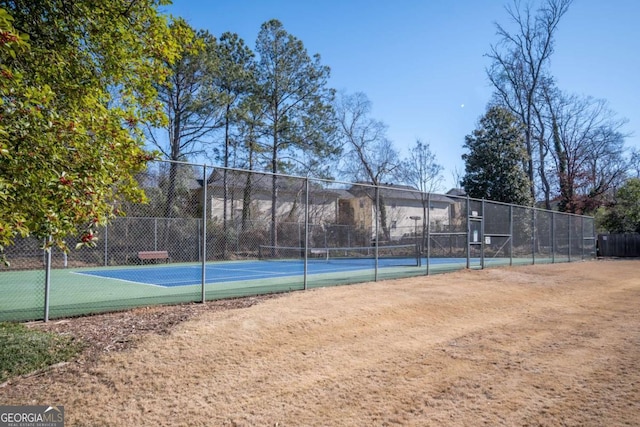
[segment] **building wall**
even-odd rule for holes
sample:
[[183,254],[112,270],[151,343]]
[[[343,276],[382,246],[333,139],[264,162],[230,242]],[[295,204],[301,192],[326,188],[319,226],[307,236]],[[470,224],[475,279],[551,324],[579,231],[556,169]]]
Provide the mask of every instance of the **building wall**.
[[[305,202],[303,194],[279,191],[277,201],[276,214],[279,220],[285,222],[305,222]],[[328,195],[318,195],[309,197],[310,206],[309,213],[309,223],[320,223],[324,222],[335,223],[338,212],[338,198],[332,198]],[[272,195],[268,192],[258,189],[252,192],[251,203],[251,220],[265,220],[271,218]],[[237,190],[228,190],[227,219],[238,219],[242,217],[243,202],[242,197],[242,192]],[[209,197],[209,219],[221,221],[223,220],[224,197],[220,189],[214,189]]]
[[[373,200],[366,195],[344,198],[328,192],[311,192],[309,199],[310,206],[309,218],[310,224],[336,224],[353,227],[355,229],[368,230],[374,239],[376,210]],[[414,198],[394,198],[387,196],[385,200],[387,218],[391,239],[395,241],[414,235],[416,224],[421,232],[423,223],[422,219],[416,222],[409,217],[413,216],[424,217],[422,201]],[[304,223],[304,195],[299,192],[281,191],[278,195],[277,215],[279,222]],[[272,192],[257,188],[252,192],[251,205],[251,220],[262,221],[271,219]],[[454,205],[446,201],[430,201],[429,218],[432,229],[440,229],[449,225],[454,214]],[[224,200],[222,188],[209,188],[209,196],[208,217],[216,221],[222,221]],[[228,189],[227,218],[237,220],[241,219],[243,205],[241,189]]]
[[[423,221],[425,214],[421,200],[407,200],[389,199],[386,204],[387,212],[387,217],[391,240],[399,240],[405,237],[415,235],[416,225],[418,228],[418,233],[422,233]],[[429,208],[428,217],[432,227],[437,227],[449,224],[450,212],[450,204],[445,202],[432,201]],[[422,218],[417,221],[410,218],[412,216]],[[375,215],[375,209],[372,209],[372,215]]]

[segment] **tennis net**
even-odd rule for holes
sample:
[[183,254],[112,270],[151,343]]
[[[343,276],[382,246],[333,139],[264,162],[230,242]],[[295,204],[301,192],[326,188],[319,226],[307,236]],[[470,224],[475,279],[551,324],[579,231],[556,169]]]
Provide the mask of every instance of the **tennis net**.
[[[349,247],[307,248],[307,262],[335,262],[362,265],[374,265],[377,256],[379,267],[396,266],[420,266],[420,256],[416,245],[386,245],[388,246]],[[259,258],[263,260],[284,261],[303,261],[305,257],[305,247],[272,246],[262,245],[259,248]]]

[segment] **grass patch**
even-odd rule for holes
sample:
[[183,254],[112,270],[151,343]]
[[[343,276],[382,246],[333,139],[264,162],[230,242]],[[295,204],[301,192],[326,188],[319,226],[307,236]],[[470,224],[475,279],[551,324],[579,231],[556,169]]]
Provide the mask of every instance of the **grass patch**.
[[28,328],[21,324],[5,322],[0,322],[0,384],[12,377],[29,373],[62,362],[70,360],[82,350],[82,344],[72,338],[53,333],[44,332]]

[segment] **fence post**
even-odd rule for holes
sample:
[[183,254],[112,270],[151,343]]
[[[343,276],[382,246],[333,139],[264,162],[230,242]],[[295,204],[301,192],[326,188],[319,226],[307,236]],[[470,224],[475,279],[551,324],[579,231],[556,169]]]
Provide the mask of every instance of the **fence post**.
[[203,198],[202,221],[202,254],[201,277],[201,302],[205,304],[206,298],[205,290],[206,276],[207,242],[207,206],[208,202],[207,191],[208,184],[207,179],[207,174],[206,172],[207,168],[205,163],[203,166]]
[[485,212],[485,200],[486,199],[482,198],[481,205],[481,217],[482,219],[480,225],[481,226],[480,233],[481,243],[480,241],[481,255],[481,269],[485,269],[485,257],[484,259],[485,251],[485,235],[484,237],[485,232],[484,228]]
[[50,245],[53,237],[49,236],[45,243],[45,284],[44,307],[44,322],[48,322],[49,320],[50,291],[51,279],[51,247]]
[[552,263],[555,263],[556,243],[556,238],[555,233],[556,235],[555,224],[555,212],[551,211],[551,249]]
[[379,186],[380,185],[376,184],[375,189],[375,204],[376,208],[375,213],[375,241],[374,256],[375,260],[374,275],[374,281],[378,281],[378,263],[379,249],[378,251],[379,243],[379,211],[380,207],[379,202]]
[[513,246],[514,248],[513,242],[514,238],[513,219],[513,205],[509,203],[509,248],[510,260],[509,265],[512,266],[513,264]]
[[593,255],[592,259],[597,259],[598,255],[598,248],[596,239],[597,239],[596,231],[595,218],[592,218],[590,222],[591,222],[592,235],[591,233],[593,245]]
[[580,241],[581,249],[581,259],[584,260],[585,248],[584,249],[585,243],[584,245],[585,240],[584,235],[584,216],[582,216],[581,219],[581,237]]
[[108,266],[108,225],[105,225],[104,228],[104,267]]
[[568,216],[568,261],[571,262],[571,253],[572,237],[571,228],[572,224],[571,219],[572,218],[570,214]]
[[426,230],[426,274],[429,275],[430,273],[430,221],[431,199],[431,193],[428,193],[427,198],[427,211],[426,215],[427,219],[426,224],[427,229]]
[[532,208],[532,264],[535,265],[536,257],[535,258],[536,246],[536,212],[535,208]]
[[305,180],[305,201],[304,224],[304,259],[303,288],[305,290],[307,290],[308,282],[308,245],[309,241],[308,237],[309,223],[309,180],[308,175]]
[[466,231],[467,229],[466,237],[466,268],[469,269],[470,267],[470,253],[471,241],[470,236],[471,230],[470,223],[470,199],[468,194],[466,200]]

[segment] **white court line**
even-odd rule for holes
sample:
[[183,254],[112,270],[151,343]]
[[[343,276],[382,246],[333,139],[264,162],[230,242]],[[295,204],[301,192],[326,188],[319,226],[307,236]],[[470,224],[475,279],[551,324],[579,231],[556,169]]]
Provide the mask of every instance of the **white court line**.
[[118,278],[101,275],[97,274],[93,274],[82,272],[71,271],[71,274],[74,274],[86,276],[94,278],[99,278],[104,279],[113,280],[126,283],[130,283],[149,286],[166,288],[168,286],[164,286],[145,282],[140,282]]
[[[201,284],[200,278],[195,278],[191,280],[179,280],[157,281],[156,283],[142,282],[98,274],[94,274],[83,272],[77,272],[73,271],[70,273],[94,278],[98,278],[112,280],[127,283],[157,287],[166,288],[186,286],[195,286]],[[225,275],[227,276],[216,276],[215,281],[210,281],[206,280],[205,284],[209,284],[222,283],[243,280],[250,280],[262,278],[267,274],[284,276],[295,275],[275,272],[259,272],[259,274]],[[209,280],[213,280],[215,279],[209,278]]]
[[[229,271],[244,274],[220,275],[216,275],[215,281],[206,281],[205,284],[212,284],[230,282],[244,280],[252,280],[271,277],[285,277],[302,275],[304,271],[272,271],[260,269],[248,268],[240,268],[236,269],[223,267],[214,265],[213,266],[207,265],[207,272],[212,273],[216,271]],[[201,285],[200,278],[189,280],[177,280],[159,281],[156,283],[142,282],[120,278],[94,273],[71,271],[72,274],[82,275],[88,277],[99,278],[134,284],[164,288]],[[351,267],[338,267],[334,265],[313,264],[321,268],[313,268],[309,275],[340,272],[368,270],[373,267],[359,268],[355,269]],[[163,269],[179,268],[196,269],[200,270],[202,266],[178,266],[170,267],[162,266]],[[108,270],[112,272],[117,271],[127,272],[131,270]]]

